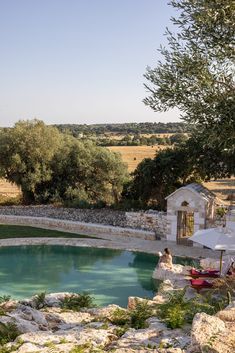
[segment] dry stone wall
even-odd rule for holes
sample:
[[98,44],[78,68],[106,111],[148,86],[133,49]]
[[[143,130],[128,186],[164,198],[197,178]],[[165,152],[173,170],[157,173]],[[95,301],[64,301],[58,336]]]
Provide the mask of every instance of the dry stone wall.
[[0,207],[0,216],[30,217],[34,218],[34,223],[36,218],[40,218],[41,223],[43,218],[47,218],[51,219],[69,221],[80,223],[80,227],[84,223],[124,228],[136,229],[142,231],[148,231],[154,234],[159,238],[166,238],[168,224],[165,212],[159,212],[151,210],[147,211],[133,212],[118,211],[109,209],[78,209],[57,207],[45,205],[41,205],[39,206],[8,206]]
[[166,214],[167,213],[150,210],[151,211],[141,212],[126,212],[126,219],[128,227],[133,228],[154,231],[157,237],[161,238],[165,238],[167,233],[168,224]]

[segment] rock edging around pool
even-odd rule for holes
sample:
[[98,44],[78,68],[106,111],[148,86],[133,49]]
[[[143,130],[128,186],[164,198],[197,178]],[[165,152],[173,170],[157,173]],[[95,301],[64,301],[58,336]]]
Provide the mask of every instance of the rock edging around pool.
[[[203,352],[212,353],[232,353],[235,341],[235,302],[225,309],[212,316],[202,313],[195,314],[191,330],[188,326],[183,329],[168,329],[155,315],[146,320],[146,328],[142,329],[128,328],[122,332],[120,327],[110,320],[116,309],[128,311],[116,305],[111,305],[101,308],[84,308],[78,312],[61,308],[61,302],[72,295],[71,293],[54,293],[46,295],[43,303],[44,307],[39,310],[40,306],[34,297],[28,300],[6,302],[0,305],[1,309],[6,311],[7,315],[0,314],[0,323],[5,325],[10,323],[16,325],[19,335],[13,342],[7,343],[4,347],[4,352],[25,353],[49,353],[53,352],[64,353],[102,353],[106,352],[121,353],[144,353],[148,352],[157,353],[198,353]],[[148,302],[149,305],[160,303],[157,295],[153,300]],[[133,298],[129,298],[129,310],[133,310]]]
[[31,226],[48,229],[59,230],[68,232],[81,234],[98,236],[99,235],[107,239],[111,236],[109,235],[118,236],[131,237],[144,239],[151,240],[155,240],[155,234],[154,232],[135,229],[129,228],[125,228],[113,226],[97,224],[93,223],[88,223],[75,221],[61,220],[52,218],[44,217],[18,216],[6,215],[0,214],[0,223],[6,224],[23,225]]

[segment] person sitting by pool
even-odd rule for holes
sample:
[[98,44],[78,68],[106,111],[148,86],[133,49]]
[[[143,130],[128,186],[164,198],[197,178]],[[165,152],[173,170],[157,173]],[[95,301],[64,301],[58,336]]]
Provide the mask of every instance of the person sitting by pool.
[[167,268],[171,269],[173,268],[172,257],[170,250],[167,248],[164,249],[164,254],[161,254],[160,257],[158,265],[160,268],[162,263],[163,265],[164,263],[164,267],[169,267]]

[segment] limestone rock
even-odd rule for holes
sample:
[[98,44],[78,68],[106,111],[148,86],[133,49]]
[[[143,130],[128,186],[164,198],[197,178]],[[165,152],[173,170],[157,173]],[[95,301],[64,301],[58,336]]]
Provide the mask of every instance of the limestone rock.
[[119,309],[123,310],[127,310],[117,305],[113,304],[110,305],[106,306],[107,307],[99,308],[85,309],[86,312],[94,316],[95,317],[102,319],[103,318],[111,319],[112,316],[115,310]]
[[4,302],[0,304],[0,308],[4,309],[3,310],[8,312],[13,310],[17,308],[18,304],[18,302],[14,300],[11,300]]
[[146,320],[146,322],[148,325],[150,329],[154,329],[159,332],[160,331],[168,331],[168,330],[165,324],[161,322],[158,318],[154,317],[150,317],[150,318]]
[[156,302],[152,300],[149,300],[138,297],[128,297],[128,306],[127,304],[128,309],[135,309],[137,303],[140,302],[138,303],[143,303],[147,301],[149,306],[157,305],[156,304]]
[[186,353],[186,352],[178,348],[159,349],[149,348],[139,348],[132,349],[131,347],[129,348],[122,348],[114,349],[113,348],[112,353]]
[[218,317],[222,320],[225,321],[231,322],[235,321],[235,301],[234,301],[223,310],[219,311],[216,315]]
[[235,322],[235,308],[231,308],[233,309],[222,310],[217,313],[216,316],[220,319],[224,321]]
[[25,320],[19,317],[18,316],[17,321],[14,317],[6,316],[1,316],[0,318],[0,322],[4,324],[10,323],[14,323],[17,327],[20,333],[33,332],[39,331],[40,329],[37,323],[31,321]]
[[156,348],[159,346],[160,341],[160,337],[158,332],[154,329],[148,329],[141,329],[140,330],[130,329],[117,341],[112,346],[112,348],[130,348],[128,347],[134,348],[145,347],[145,348],[149,347]]
[[58,292],[60,293],[55,293],[47,294],[45,297],[45,302],[46,306],[53,307],[60,307],[61,303],[66,297],[70,297],[72,295],[77,295],[76,293],[62,292]]
[[61,311],[61,309],[57,308],[48,308],[46,312],[44,314],[50,328],[54,329],[63,329],[63,330],[91,322],[94,318],[90,313],[84,312],[76,312],[69,310],[65,311]]
[[[217,336],[223,335],[225,336],[229,334],[227,331],[225,324],[220,318],[213,316],[208,315],[204,313],[199,313],[195,315],[192,326],[191,335],[191,340],[192,352],[199,352],[207,347],[208,349],[212,346],[214,341]],[[220,351],[216,350],[215,353]]]
[[47,322],[43,313],[38,310],[25,306],[21,305],[17,307],[18,308],[10,313],[9,316],[15,318],[17,321],[19,317],[20,318],[25,320],[32,321],[40,325],[47,327]]
[[28,343],[32,344],[36,346],[40,346],[41,348],[49,346],[56,346],[61,344],[65,342],[67,343],[71,343],[74,345],[84,345],[88,343],[92,346],[96,347],[105,346],[113,341],[117,337],[108,331],[103,329],[98,329],[100,330],[89,328],[84,329],[80,328],[75,328],[70,330],[64,331],[60,330],[55,333],[49,332],[33,332],[20,335],[15,342],[21,342]]

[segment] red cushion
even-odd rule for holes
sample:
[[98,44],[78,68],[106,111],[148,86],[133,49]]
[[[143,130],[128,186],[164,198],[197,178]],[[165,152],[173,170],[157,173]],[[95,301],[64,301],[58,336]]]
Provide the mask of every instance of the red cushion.
[[205,280],[197,279],[193,279],[191,280],[190,281],[192,286],[199,287],[212,287],[213,285],[213,284]]
[[190,274],[191,276],[200,277],[218,277],[219,275],[219,271],[215,270],[209,270],[201,271],[193,269],[190,270]]

